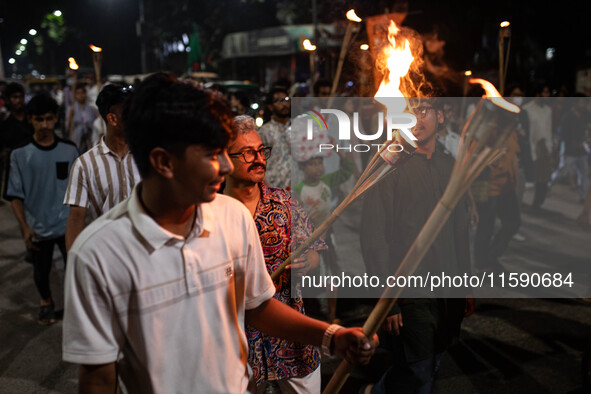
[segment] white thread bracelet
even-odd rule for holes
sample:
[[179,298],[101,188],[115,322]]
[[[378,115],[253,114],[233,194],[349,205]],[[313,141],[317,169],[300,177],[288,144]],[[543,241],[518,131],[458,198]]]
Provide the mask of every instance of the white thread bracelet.
[[325,331],[323,336],[321,348],[323,354],[326,355],[330,356],[332,355],[331,350],[331,346],[333,335],[339,330],[343,328],[342,326],[336,324],[332,324],[328,326],[328,327]]

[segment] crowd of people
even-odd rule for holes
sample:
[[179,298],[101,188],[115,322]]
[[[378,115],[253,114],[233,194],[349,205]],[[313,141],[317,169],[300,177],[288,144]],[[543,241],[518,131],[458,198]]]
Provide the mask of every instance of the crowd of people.
[[[357,364],[370,362],[378,338],[366,338],[359,328],[342,328],[334,294],[321,306],[295,292],[291,283],[310,271],[338,272],[337,245],[329,232],[298,256],[274,284],[270,276],[330,213],[367,164],[367,158],[341,151],[329,158],[326,153],[302,155],[292,134],[292,96],[286,86],[274,86],[265,97],[270,119],[260,129],[248,112],[248,99],[239,93],[227,97],[159,72],[134,87],[116,83],[105,85],[91,102],[85,84],[77,84],[63,94],[64,111],[50,93],[34,95],[25,105],[25,89],[18,83],[8,84],[3,93],[6,109],[0,132],[3,198],[8,199],[20,227],[40,299],[38,323],[47,326],[59,320],[49,282],[55,244],[66,262],[63,359],[80,365],[79,384],[82,392],[113,390],[121,383],[130,392],[190,392],[198,385],[203,392],[262,392],[276,384],[282,392],[319,393],[321,355],[337,355]],[[541,85],[526,103],[524,89],[514,84],[506,91],[522,112],[504,147],[505,154],[486,169],[457,207],[424,259],[431,265],[465,272],[503,270],[501,258],[511,241],[524,241],[519,231],[521,210],[526,203],[534,214],[541,211],[550,187],[565,174],[583,206],[578,222],[588,224],[591,199],[589,184],[588,101],[578,94],[570,107],[558,100],[548,101],[550,87]],[[399,264],[438,201],[451,174],[460,139],[458,130],[471,109],[462,115],[456,101],[435,97],[420,101],[414,108],[418,149],[406,164],[379,183],[365,198],[356,221],[364,264],[368,273],[384,276]],[[464,299],[401,299],[390,313],[379,336],[382,346],[394,355],[382,378],[365,392],[430,392],[443,353],[457,337],[462,319],[474,312],[474,301],[468,293]],[[310,96],[321,98],[330,96],[330,82],[319,80]],[[522,201],[526,188],[534,188],[533,201]],[[352,114],[353,99],[345,101],[344,110]],[[318,320],[306,316],[306,309],[314,310]],[[471,252],[470,227],[475,234]],[[496,217],[502,225],[495,231]]]

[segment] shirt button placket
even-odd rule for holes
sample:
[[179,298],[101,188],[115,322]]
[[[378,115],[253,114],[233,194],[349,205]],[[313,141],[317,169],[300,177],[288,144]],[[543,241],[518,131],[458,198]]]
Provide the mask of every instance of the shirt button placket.
[[192,293],[195,292],[198,286],[196,275],[197,268],[196,266],[196,262],[194,258],[191,253],[187,253],[188,249],[187,245],[184,243],[181,249],[182,251],[185,270],[185,280],[187,288],[188,293]]

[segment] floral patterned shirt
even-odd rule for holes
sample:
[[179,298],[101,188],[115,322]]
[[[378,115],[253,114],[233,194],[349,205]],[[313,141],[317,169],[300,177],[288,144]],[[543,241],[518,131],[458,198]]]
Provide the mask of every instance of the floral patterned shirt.
[[[256,224],[265,258],[267,269],[270,274],[275,271],[298,245],[311,235],[314,229],[302,208],[296,200],[292,200],[290,194],[283,189],[269,188],[261,182],[259,185],[261,190],[261,197],[257,206],[254,219]],[[299,344],[269,336],[251,327],[247,327],[246,333],[249,345],[249,363],[253,370],[258,385],[265,381],[279,380],[295,377],[303,377],[311,373],[319,366],[320,356],[319,350],[312,346]],[[289,270],[283,272],[275,286],[276,288],[275,298],[299,312],[304,313],[303,301],[300,296],[292,298],[291,289],[291,276]],[[310,247],[315,250],[327,249],[324,241],[319,240]]]

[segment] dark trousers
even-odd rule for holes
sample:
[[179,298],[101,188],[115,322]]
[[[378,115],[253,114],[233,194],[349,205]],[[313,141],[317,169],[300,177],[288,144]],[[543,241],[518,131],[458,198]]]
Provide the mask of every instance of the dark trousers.
[[[495,264],[497,258],[503,255],[511,239],[517,232],[521,224],[519,203],[515,192],[499,195],[500,196],[489,197],[487,202],[478,204],[479,221],[475,238],[475,265],[479,268],[496,268],[490,266]],[[497,216],[501,219],[501,227],[497,233],[493,237],[495,221]]]
[[33,244],[40,249],[32,252],[34,269],[34,281],[38,291],[42,299],[46,300],[51,298],[50,281],[50,275],[53,257],[54,245],[57,244],[65,263],[67,258],[65,243],[65,237],[63,236],[54,239],[39,241]]
[[548,183],[546,182],[536,182],[535,185],[535,191],[534,198],[532,204],[532,206],[539,209],[544,202],[545,201],[548,189]]
[[406,356],[402,338],[393,334],[382,333],[380,336],[381,345],[389,348],[393,357],[393,365],[389,367],[372,389],[370,394],[386,394],[390,393],[403,394],[427,394],[431,393],[434,381],[440,365],[440,362],[443,352],[439,352],[429,355],[426,359],[413,362],[408,362]]

